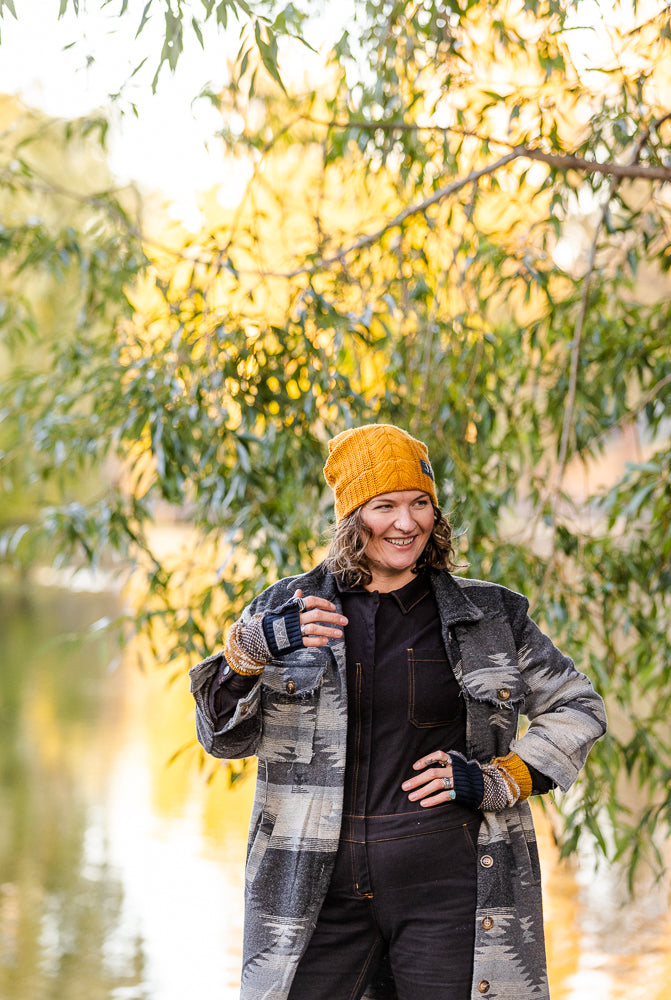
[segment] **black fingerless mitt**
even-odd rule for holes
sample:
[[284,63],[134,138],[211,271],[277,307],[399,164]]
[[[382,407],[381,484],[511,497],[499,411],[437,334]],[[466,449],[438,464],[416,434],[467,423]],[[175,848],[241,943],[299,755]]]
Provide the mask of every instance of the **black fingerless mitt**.
[[455,795],[455,800],[468,807],[475,810],[480,809],[484,796],[484,779],[482,771],[478,762],[474,760],[467,760],[463,755],[456,751],[450,750],[449,754],[451,763]]
[[303,647],[303,638],[300,628],[300,606],[297,599],[291,599],[279,608],[265,613],[262,622],[263,631],[269,648],[274,658]]

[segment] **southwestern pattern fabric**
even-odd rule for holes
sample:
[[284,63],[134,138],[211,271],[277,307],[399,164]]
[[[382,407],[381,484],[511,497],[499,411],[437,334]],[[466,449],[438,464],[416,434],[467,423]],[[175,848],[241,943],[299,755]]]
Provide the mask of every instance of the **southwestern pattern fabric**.
[[[258,778],[250,829],[246,875],[246,911],[241,1000],[286,1000],[298,962],[309,942],[330,880],[340,832],[347,727],[344,640],[319,648],[302,648],[270,663],[223,730],[217,731],[208,706],[208,687],[220,664],[222,653],[209,657],[191,670],[191,689],[195,697],[198,740],[209,753],[226,759],[258,755]],[[497,585],[455,577],[445,572],[431,575],[446,647],[466,702],[468,756],[485,763],[512,750],[565,791],[575,780],[593,743],[606,731],[603,703],[588,681],[527,616],[528,602],[520,595]],[[497,813],[485,812],[479,839],[478,905],[472,1000],[548,1000],[538,855],[529,805],[526,801]],[[321,565],[306,575],[281,580],[256,598],[243,613],[243,619],[285,603],[298,587],[340,605],[334,579]],[[366,1000],[395,1000],[393,981],[384,971],[365,995]],[[530,720],[528,730],[518,739],[519,714]]]

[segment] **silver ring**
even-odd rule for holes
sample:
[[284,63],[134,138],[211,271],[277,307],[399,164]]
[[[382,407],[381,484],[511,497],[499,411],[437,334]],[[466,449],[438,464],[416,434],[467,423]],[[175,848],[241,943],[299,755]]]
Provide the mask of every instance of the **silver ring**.
[[306,633],[306,626],[302,624],[301,623],[300,628],[301,635],[305,635]]
[[447,776],[441,779],[445,790],[451,790],[453,787],[453,781],[451,777]]
[[295,598],[295,601],[297,605],[299,612],[300,613],[305,611],[306,610],[306,606],[304,601],[303,598]]

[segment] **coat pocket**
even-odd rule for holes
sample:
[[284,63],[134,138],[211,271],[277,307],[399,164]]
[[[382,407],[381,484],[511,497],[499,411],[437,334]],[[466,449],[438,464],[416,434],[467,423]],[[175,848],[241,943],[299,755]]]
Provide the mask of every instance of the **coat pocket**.
[[519,670],[518,655],[509,623],[504,617],[494,617],[470,626],[457,626],[455,630],[459,644],[462,663],[462,680],[467,693],[473,700],[488,703],[502,709],[521,708],[529,690]]
[[528,689],[517,669],[506,669],[496,666],[483,665],[472,672],[463,676],[463,684],[467,693],[474,701],[485,702],[500,709],[519,709],[523,706]]
[[245,882],[248,887],[252,884],[258,872],[270,842],[275,822],[275,817],[263,812],[259,814],[257,823],[250,836],[245,873]]
[[282,762],[311,763],[320,691],[324,677],[325,667],[321,665],[298,664],[276,660],[264,671],[261,692],[263,719],[263,735],[258,754],[269,761]]

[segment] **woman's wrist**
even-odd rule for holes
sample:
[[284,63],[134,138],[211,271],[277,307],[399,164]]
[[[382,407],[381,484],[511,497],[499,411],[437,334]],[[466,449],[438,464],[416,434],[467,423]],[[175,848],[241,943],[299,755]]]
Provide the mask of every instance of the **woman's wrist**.
[[458,751],[448,751],[451,765],[454,800],[471,808],[496,812],[500,811],[528,798],[532,790],[532,779],[529,770],[523,761],[514,753],[493,760],[488,764],[482,765],[475,760],[468,760]]
[[484,785],[483,774],[478,762],[474,760],[467,760],[462,754],[451,750],[449,755],[452,772],[452,779],[454,794],[454,801],[473,809],[479,809],[484,793]]
[[300,614],[306,608],[302,598],[294,597],[279,608],[267,611],[262,617],[261,624],[267,647],[271,655],[276,657],[285,655],[303,646],[303,636],[301,627]]
[[513,752],[504,757],[496,758],[489,764],[482,766],[484,782],[484,791],[483,800],[480,807],[483,811],[491,811],[498,812],[528,798],[532,790],[532,781],[530,773],[523,761]]

